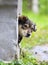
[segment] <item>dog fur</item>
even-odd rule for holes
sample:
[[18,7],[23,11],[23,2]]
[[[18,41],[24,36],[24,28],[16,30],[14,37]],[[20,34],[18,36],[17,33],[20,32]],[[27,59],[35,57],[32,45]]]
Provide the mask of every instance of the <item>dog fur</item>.
[[23,37],[29,37],[34,30],[35,33],[36,29],[36,24],[33,23],[28,17],[24,16],[19,16],[18,19],[18,40],[17,51],[17,55],[16,53],[15,58],[18,58],[19,60],[21,53],[24,58],[24,52],[20,47],[20,43]]
[[19,31],[18,36],[18,43],[20,43],[23,37],[29,37],[34,30],[35,33],[36,29],[36,24],[33,23],[28,17],[24,16],[19,16],[18,21],[18,30],[19,28],[18,33]]

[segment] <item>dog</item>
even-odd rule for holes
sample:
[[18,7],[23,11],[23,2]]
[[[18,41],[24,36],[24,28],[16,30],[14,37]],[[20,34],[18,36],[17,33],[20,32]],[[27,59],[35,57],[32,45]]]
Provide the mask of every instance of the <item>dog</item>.
[[23,38],[24,37],[28,37],[26,38],[30,37],[31,34],[34,30],[34,33],[37,29],[36,28],[36,24],[33,23],[28,17],[24,16],[19,16],[18,19],[18,40],[17,51],[17,55],[16,53],[15,58],[20,58],[21,53],[24,58],[25,53],[24,55],[24,53],[20,46],[20,43]]
[[24,36],[25,37],[30,37],[31,34],[34,30],[34,33],[37,29],[36,28],[36,24],[33,23],[28,17],[24,16],[19,16],[18,21],[18,45],[20,43]]

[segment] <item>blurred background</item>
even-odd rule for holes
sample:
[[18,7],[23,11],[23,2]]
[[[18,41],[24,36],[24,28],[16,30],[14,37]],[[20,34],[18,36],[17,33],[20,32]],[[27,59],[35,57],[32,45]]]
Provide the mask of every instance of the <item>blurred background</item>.
[[22,15],[24,15],[28,17],[35,23],[36,23],[37,27],[37,31],[32,33],[31,37],[29,38],[23,38],[22,42],[21,46],[22,44],[22,47],[28,47],[29,48],[35,45],[46,44],[48,44],[48,0],[22,0]]

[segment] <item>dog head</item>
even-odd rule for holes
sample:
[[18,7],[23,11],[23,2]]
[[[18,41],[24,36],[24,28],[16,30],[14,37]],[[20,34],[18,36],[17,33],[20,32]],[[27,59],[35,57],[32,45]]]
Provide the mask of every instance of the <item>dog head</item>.
[[30,21],[28,17],[24,16],[19,16],[18,22],[19,26],[19,35],[23,37],[23,36],[28,37],[29,37],[34,30],[35,33],[36,29],[36,24],[35,24],[31,21]]

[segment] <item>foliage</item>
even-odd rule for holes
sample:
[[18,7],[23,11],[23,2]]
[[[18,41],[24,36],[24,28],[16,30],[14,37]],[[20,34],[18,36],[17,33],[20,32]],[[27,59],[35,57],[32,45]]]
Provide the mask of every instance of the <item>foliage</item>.
[[48,14],[48,0],[39,0],[39,5],[40,13],[43,14]]
[[37,31],[32,33],[31,37],[29,38],[23,38],[22,42],[22,46],[25,47],[29,47],[29,48],[35,45],[43,44],[48,43],[48,16],[42,15],[34,14],[30,12],[28,13],[24,13],[23,11],[23,15],[28,16],[35,24],[36,22],[37,27]]
[[[48,14],[48,0],[38,0],[39,3],[38,3],[38,7],[39,7],[39,14],[46,14],[47,15]],[[24,5],[23,5],[23,11],[27,13],[30,11],[28,7],[28,5],[29,3],[28,0],[23,0],[23,3]],[[32,8],[31,11],[32,11]],[[25,3],[25,4],[24,3]]]

